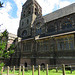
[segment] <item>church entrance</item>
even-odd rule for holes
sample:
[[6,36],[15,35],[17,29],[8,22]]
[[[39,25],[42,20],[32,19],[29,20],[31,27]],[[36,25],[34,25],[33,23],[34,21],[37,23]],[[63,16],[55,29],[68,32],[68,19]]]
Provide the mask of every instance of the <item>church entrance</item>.
[[27,62],[25,62],[25,67],[27,67]]
[[41,65],[41,69],[45,68],[45,64],[43,62]]

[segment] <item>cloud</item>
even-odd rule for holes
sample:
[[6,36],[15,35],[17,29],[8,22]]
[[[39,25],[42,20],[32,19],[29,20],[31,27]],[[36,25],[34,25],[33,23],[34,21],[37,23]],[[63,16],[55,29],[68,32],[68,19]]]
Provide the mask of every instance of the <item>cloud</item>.
[[40,5],[41,5],[42,9],[43,16],[44,15],[45,15],[54,11],[60,8],[62,8],[70,4],[71,4],[70,0],[37,0]]
[[67,6],[71,4],[71,2],[69,1],[62,1],[59,3],[59,7],[62,8]]
[[42,9],[42,14],[44,15],[49,13],[52,12],[56,4],[57,6],[59,2],[59,0],[37,0],[40,5],[41,5]]
[[[58,9],[58,6],[60,8],[65,6],[69,4],[71,2],[67,1],[57,0],[37,0],[37,1],[40,5],[42,8],[42,14],[45,15],[49,13],[53,12],[53,11],[55,7],[56,5]],[[22,8],[22,4],[23,4],[28,0],[14,0],[14,1],[16,4],[18,9],[17,14],[18,18],[21,14]],[[63,3],[64,3],[64,4],[63,5]]]
[[19,22],[21,13],[22,5],[25,1],[26,0],[14,0],[16,4],[18,9],[17,12],[17,18],[12,18],[12,14],[11,16],[10,13],[12,10],[12,4],[10,2],[6,2],[4,3],[4,7],[0,9],[0,25],[3,24],[0,28],[1,31],[4,31],[5,29],[9,30],[7,31],[14,34],[17,34],[17,30],[19,26]]
[[[6,2],[8,3],[4,4],[4,7],[0,9],[0,24],[2,24],[4,25],[0,27],[4,29],[6,28],[7,25],[3,23],[9,22],[8,21],[8,18],[11,16],[8,14],[11,9],[12,9],[11,4],[12,3]],[[4,26],[5,28],[3,28]]]
[[18,9],[17,12],[17,16],[20,17],[22,9],[22,4],[23,4],[27,1],[25,0],[14,0],[14,1],[16,4]]
[[16,34],[17,33],[17,29],[19,24],[19,19],[17,18],[12,18],[11,14],[10,16],[9,13],[12,9],[11,4],[10,2],[6,2],[8,3],[4,4],[4,7],[0,9],[0,24],[3,24],[0,28],[1,31],[4,31],[6,28],[8,31],[8,32]]

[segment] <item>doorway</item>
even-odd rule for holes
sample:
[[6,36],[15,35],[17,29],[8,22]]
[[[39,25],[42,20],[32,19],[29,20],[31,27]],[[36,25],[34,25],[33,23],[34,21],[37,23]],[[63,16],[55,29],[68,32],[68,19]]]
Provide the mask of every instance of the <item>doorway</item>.
[[27,62],[25,62],[25,67],[27,67]]
[[43,62],[41,65],[41,68],[45,68],[45,64]]

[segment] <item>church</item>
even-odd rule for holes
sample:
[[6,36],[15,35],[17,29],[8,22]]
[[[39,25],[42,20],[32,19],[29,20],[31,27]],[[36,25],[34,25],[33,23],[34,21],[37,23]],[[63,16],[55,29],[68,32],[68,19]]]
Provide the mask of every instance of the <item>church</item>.
[[10,59],[10,63],[12,63],[9,65],[13,65],[17,66],[21,65],[22,67],[24,64],[26,68],[29,65],[42,65],[40,66],[44,65],[45,66],[47,64],[51,65],[64,64],[71,64],[75,63],[75,3],[72,4],[61,9],[55,11],[51,13],[44,16],[42,16],[42,9],[41,7],[36,0],[27,0],[22,7],[21,17],[20,20],[19,27],[17,33],[18,37],[21,37],[21,41],[19,41],[17,45],[15,47],[15,55],[14,53]]

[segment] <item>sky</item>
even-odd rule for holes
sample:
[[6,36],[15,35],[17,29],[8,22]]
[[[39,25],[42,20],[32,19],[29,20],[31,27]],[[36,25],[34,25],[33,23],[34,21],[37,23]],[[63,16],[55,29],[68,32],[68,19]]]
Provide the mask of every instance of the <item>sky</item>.
[[[11,33],[18,35],[17,34],[17,30],[19,26],[20,16],[21,18],[22,5],[28,0],[0,0],[0,1],[4,3],[3,6],[5,7],[1,8],[0,9],[0,32],[5,30],[6,28],[10,34]],[[75,3],[75,0],[37,0],[37,1],[40,5],[42,8],[42,14],[45,15],[46,15],[59,9],[69,5],[73,3]]]

